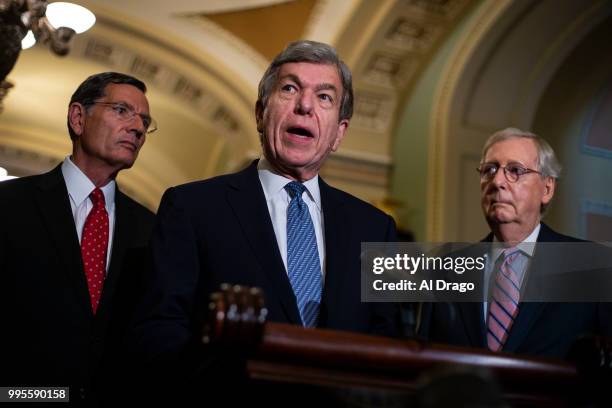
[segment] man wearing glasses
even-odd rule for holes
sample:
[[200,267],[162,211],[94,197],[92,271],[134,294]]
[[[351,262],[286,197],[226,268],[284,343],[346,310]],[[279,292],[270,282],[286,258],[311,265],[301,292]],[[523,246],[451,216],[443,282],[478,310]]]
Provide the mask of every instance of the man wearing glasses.
[[499,351],[560,357],[565,357],[572,343],[581,335],[601,333],[609,335],[611,330],[600,303],[523,302],[521,298],[531,272],[548,267],[555,261],[536,256],[535,243],[550,242],[581,242],[577,239],[557,233],[540,221],[553,196],[561,168],[550,145],[544,140],[534,134],[513,128],[508,128],[493,134],[485,143],[479,168],[482,210],[492,232],[482,241],[500,243],[499,249],[492,249],[485,273],[484,287],[489,289],[485,303],[467,302],[459,303],[433,303],[424,305],[420,333],[426,338],[432,341]]
[[146,247],[154,217],[151,212],[121,192],[116,185],[115,178],[120,171],[133,165],[148,134],[156,130],[156,123],[150,116],[145,84],[133,77],[118,73],[108,72],[89,76],[73,94],[68,107],[67,124],[73,147],[72,152],[62,163],[48,173],[0,183],[0,310],[3,329],[1,352],[2,370],[1,386],[70,386],[70,401],[84,400],[91,405],[95,398],[94,381],[108,337],[108,325],[112,312],[112,301],[120,273],[132,273],[137,265],[122,269],[127,250]]

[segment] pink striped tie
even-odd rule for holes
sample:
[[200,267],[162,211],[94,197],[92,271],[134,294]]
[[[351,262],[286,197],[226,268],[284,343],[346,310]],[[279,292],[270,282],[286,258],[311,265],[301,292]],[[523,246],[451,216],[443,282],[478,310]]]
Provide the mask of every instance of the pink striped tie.
[[516,273],[512,268],[512,265],[521,252],[515,248],[508,248],[503,251],[503,255],[504,259],[496,273],[494,285],[487,320],[487,340],[488,348],[493,351],[497,351],[501,350],[507,338],[511,328],[519,310],[520,286],[519,278]]

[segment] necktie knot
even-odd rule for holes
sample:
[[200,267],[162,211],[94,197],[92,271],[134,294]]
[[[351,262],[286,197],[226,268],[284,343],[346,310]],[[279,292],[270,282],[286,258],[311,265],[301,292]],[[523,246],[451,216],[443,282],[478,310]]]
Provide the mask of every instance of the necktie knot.
[[295,181],[292,181],[285,185],[285,187],[284,187],[292,199],[296,197],[302,198],[301,197],[306,188],[303,184]]
[[103,193],[101,189],[97,187],[91,192],[90,197],[94,207],[105,206],[105,198]]
[[506,263],[513,263],[516,258],[520,253],[520,250],[516,247],[508,247],[510,248],[506,248],[502,251],[503,261]]

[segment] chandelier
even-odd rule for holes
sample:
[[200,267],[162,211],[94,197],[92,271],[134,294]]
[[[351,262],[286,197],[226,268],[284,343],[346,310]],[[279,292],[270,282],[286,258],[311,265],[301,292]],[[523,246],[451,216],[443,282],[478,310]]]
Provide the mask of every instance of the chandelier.
[[2,109],[2,100],[13,85],[5,79],[14,66],[21,51],[24,38],[32,44],[38,42],[48,45],[52,52],[60,56],[64,56],[69,52],[70,42],[74,35],[87,30],[95,23],[95,16],[88,10],[81,6],[70,3],[58,2],[47,4],[46,0],[0,0],[0,113]]

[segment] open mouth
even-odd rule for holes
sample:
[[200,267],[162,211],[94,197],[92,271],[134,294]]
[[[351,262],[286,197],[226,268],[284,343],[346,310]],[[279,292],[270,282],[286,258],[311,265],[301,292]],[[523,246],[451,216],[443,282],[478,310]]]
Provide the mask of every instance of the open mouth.
[[287,129],[287,132],[298,136],[304,137],[308,137],[312,138],[313,134],[308,130],[304,128],[298,127],[291,127]]

